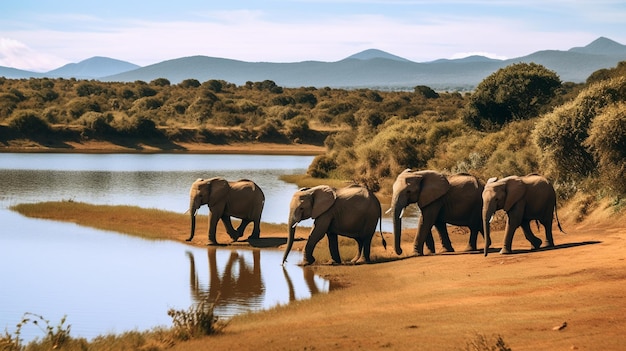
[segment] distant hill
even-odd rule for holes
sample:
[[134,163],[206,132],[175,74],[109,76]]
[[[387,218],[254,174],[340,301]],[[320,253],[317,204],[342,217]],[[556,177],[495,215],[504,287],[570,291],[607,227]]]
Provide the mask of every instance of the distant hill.
[[526,56],[505,60],[492,59],[481,56],[472,56],[460,59],[442,59],[429,62],[418,63],[377,49],[370,49],[357,53],[337,62],[308,61],[288,63],[250,62],[203,56],[194,56],[178,58],[142,67],[127,62],[101,57],[95,57],[76,64],[70,64],[43,74],[0,67],[0,75],[8,78],[51,77],[80,78],[127,82],[139,80],[148,82],[158,78],[167,78],[173,85],[192,77],[202,82],[212,79],[224,80],[241,86],[248,81],[273,80],[276,84],[286,87],[300,87],[304,86],[346,88],[411,89],[417,85],[426,85],[438,90],[470,90],[496,70],[518,62],[534,62],[556,72],[562,81],[584,82],[590,74],[599,69],[615,67],[619,61],[626,61],[626,46],[604,37],[600,37],[584,47],[576,47],[566,51],[552,50],[539,51]]
[[71,77],[81,79],[94,79],[117,74],[133,70],[140,68],[140,66],[124,61],[103,57],[96,56],[82,61],[78,63],[70,63],[54,70],[48,71],[45,75],[49,77],[62,77],[67,78]]
[[361,60],[380,59],[387,59],[400,61],[405,62],[409,62],[410,60],[391,54],[381,50],[375,49],[368,49],[348,57],[344,60],[353,59]]
[[4,77],[10,79],[19,79],[38,78],[46,76],[44,73],[40,73],[17,69],[9,67],[0,66],[0,77]]

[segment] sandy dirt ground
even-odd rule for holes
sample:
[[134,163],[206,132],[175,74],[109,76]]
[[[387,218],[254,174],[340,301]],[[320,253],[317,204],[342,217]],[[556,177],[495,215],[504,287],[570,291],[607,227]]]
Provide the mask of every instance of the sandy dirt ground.
[[[560,233],[555,225],[555,248],[532,251],[520,230],[516,234],[511,255],[501,255],[495,250],[501,247],[503,231],[493,232],[494,250],[485,258],[482,252],[441,254],[430,256],[397,258],[391,244],[385,252],[377,239],[373,252],[374,264],[333,266],[318,262],[310,268],[318,274],[332,280],[331,286],[338,287],[331,292],[269,311],[233,318],[222,334],[176,345],[175,350],[213,350],[217,349],[262,350],[464,350],[481,335],[489,340],[489,346],[495,346],[495,337],[500,336],[512,350],[626,350],[626,219],[601,208],[579,224],[566,208],[559,211],[566,234]],[[464,248],[468,237],[460,230],[453,230],[450,238],[457,249]],[[403,233],[404,254],[412,252],[413,229]],[[322,240],[316,250],[327,250],[327,244]],[[300,249],[306,241],[297,241],[294,249]],[[540,237],[545,238],[543,231],[537,232],[533,224],[533,231]],[[387,242],[393,243],[391,234],[386,233]],[[306,237],[307,232],[298,232],[298,236]],[[264,233],[270,236],[284,233]]]

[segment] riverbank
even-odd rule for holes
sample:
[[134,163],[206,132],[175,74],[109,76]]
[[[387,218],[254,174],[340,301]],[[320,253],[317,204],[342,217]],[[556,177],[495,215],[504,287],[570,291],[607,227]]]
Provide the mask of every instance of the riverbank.
[[[315,254],[319,263],[313,267],[316,273],[329,279],[342,288],[268,311],[234,317],[221,334],[174,345],[174,350],[252,349],[291,350],[313,349],[462,350],[477,350],[476,344],[485,336],[488,346],[495,346],[498,335],[513,350],[621,350],[626,340],[622,330],[626,330],[626,299],[622,291],[626,281],[626,218],[601,204],[590,210],[583,222],[578,222],[580,212],[573,203],[558,210],[566,235],[555,232],[556,248],[532,252],[520,231],[512,244],[515,254],[503,256],[495,252],[485,258],[481,252],[444,254],[424,257],[397,257],[391,247],[384,250],[377,239],[373,241],[372,257],[376,264],[328,266],[317,253],[328,252],[326,242],[318,243]],[[52,208],[45,217],[94,226],[97,211],[111,215],[105,222],[116,223],[125,234],[133,227],[144,227],[161,239],[185,242],[188,226],[188,216],[136,208],[132,211],[89,205],[90,211],[79,216],[71,203],[66,207],[45,206],[31,208],[31,212],[43,217],[43,207]],[[263,224],[261,238],[281,239],[286,237],[286,228]],[[451,230],[451,240],[457,249],[466,246],[467,234],[459,230]],[[205,245],[206,220],[199,220],[196,237],[191,245]],[[406,256],[411,251],[414,229],[403,232],[402,246]],[[502,232],[493,232],[494,247],[502,241]],[[218,232],[218,241],[229,242],[224,232]],[[303,227],[296,235],[305,239],[308,231]],[[297,249],[306,242],[299,240]]]
[[254,142],[233,142],[222,144],[217,144],[193,142],[173,142],[166,145],[159,144],[137,143],[132,145],[107,141],[92,140],[88,141],[66,141],[48,144],[34,141],[29,139],[17,139],[0,145],[0,152],[41,152],[64,153],[166,153],[229,154],[255,154],[278,155],[318,155],[325,152],[325,147],[320,145],[308,144],[284,143]]

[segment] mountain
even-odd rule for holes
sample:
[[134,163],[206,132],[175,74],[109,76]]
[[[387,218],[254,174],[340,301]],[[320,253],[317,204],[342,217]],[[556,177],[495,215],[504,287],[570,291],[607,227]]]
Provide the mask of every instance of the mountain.
[[626,55],[626,46],[604,37],[601,37],[584,47],[575,47],[568,50],[571,52],[575,52],[585,54],[592,54],[615,55]]
[[368,49],[352,55],[346,58],[345,60],[354,59],[361,60],[382,59],[386,59],[399,61],[404,62],[409,62],[409,60],[386,52],[381,50],[375,49]]
[[46,76],[44,73],[40,73],[17,69],[9,67],[0,66],[0,77],[4,77],[10,79],[19,79],[38,78]]
[[124,61],[103,57],[96,56],[82,61],[78,63],[73,63],[67,64],[57,69],[46,72],[46,76],[51,77],[72,77],[80,79],[95,79],[101,77],[113,75],[120,73],[129,71],[140,68],[140,66]]
[[8,78],[51,77],[98,79],[104,81],[130,82],[140,80],[148,82],[158,78],[167,78],[173,85],[190,78],[203,82],[211,79],[224,80],[241,86],[249,81],[271,80],[282,87],[300,87],[304,86],[346,88],[411,89],[417,85],[426,85],[436,90],[465,90],[472,89],[489,75],[499,69],[518,62],[534,62],[556,72],[563,82],[584,82],[590,74],[599,69],[615,67],[619,61],[626,61],[626,46],[604,37],[600,37],[584,47],[576,47],[566,51],[552,50],[543,50],[521,57],[505,60],[492,59],[482,56],[472,56],[460,59],[443,59],[421,63],[411,61],[377,49],[365,50],[335,62],[308,61],[289,63],[248,62],[216,57],[196,56],[178,58],[142,67],[127,62],[101,57],[95,57],[76,64],[70,64],[43,74],[0,67],[0,75]]

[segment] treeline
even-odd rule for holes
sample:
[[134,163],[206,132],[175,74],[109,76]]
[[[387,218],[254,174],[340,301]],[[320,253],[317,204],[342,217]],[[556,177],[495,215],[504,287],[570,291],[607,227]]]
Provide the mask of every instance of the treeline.
[[[424,85],[407,92],[386,92],[369,89],[350,90],[306,87],[294,89],[277,86],[273,81],[249,82],[241,86],[218,80],[201,82],[191,78],[175,85],[162,78],[149,82],[117,83],[68,79],[44,79],[13,80],[0,78],[0,121],[10,133],[10,138],[24,137],[33,139],[40,135],[69,128],[80,132],[80,137],[98,139],[146,137],[214,143],[222,143],[237,140],[324,143],[328,152],[315,158],[308,171],[313,177],[351,179],[387,191],[398,173],[407,168],[471,173],[483,179],[536,172],[546,175],[554,182],[562,197],[569,197],[580,191],[614,196],[617,202],[626,191],[625,168],[626,132],[626,63],[622,62],[616,68],[597,71],[583,84],[563,83],[555,73],[540,65],[522,63],[505,67],[485,79],[472,93],[436,92]],[[7,137],[0,131],[0,142],[7,143]]]
[[15,80],[0,78],[0,123],[10,127],[13,137],[41,138],[42,133],[50,133],[53,127],[65,127],[80,131],[81,138],[109,140],[117,137],[136,138],[165,138],[172,141],[192,141],[222,144],[230,139],[266,141],[322,143],[327,131],[356,128],[363,123],[380,123],[394,115],[409,117],[427,110],[439,109],[452,114],[462,104],[463,98],[460,94],[450,95],[446,104],[431,102],[428,96],[437,93],[426,87],[417,87],[415,93],[396,93],[361,90],[352,91],[326,88],[321,89],[311,88],[287,89],[276,85],[274,81],[252,82],[239,86],[220,80],[211,80],[201,83],[193,78],[174,85],[162,77],[149,82],[116,83],[67,79],[29,79]]

